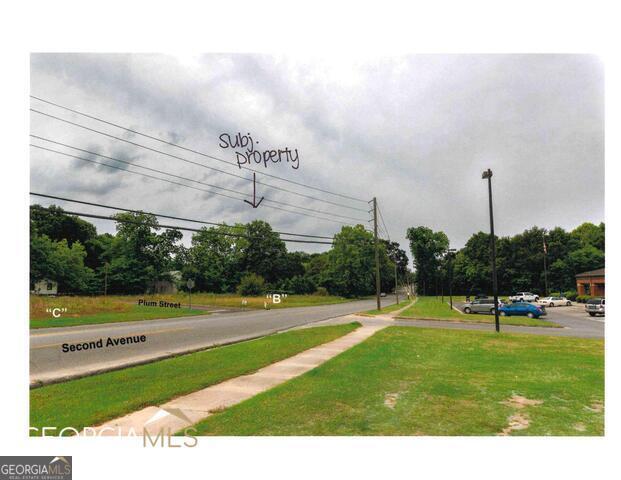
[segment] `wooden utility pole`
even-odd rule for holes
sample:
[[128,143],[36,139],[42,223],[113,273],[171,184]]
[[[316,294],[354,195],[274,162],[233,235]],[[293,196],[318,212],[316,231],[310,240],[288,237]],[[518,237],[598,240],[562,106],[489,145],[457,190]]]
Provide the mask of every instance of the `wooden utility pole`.
[[107,292],[108,274],[108,263],[106,262],[104,266],[104,297],[107,298]]
[[378,217],[377,200],[375,196],[373,199],[373,217],[374,233],[375,255],[375,270],[376,292],[376,296],[377,310],[381,310],[381,293],[380,276],[379,253],[378,228]]
[[394,259],[395,265],[395,288],[396,304],[399,304],[398,287],[398,273],[397,264],[397,260],[396,258]]

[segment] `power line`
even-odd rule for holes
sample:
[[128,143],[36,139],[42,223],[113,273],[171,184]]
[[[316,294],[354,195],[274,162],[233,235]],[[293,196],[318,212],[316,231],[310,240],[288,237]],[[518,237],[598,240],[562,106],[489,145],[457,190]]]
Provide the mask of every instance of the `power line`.
[[[144,148],[207,168],[213,170],[250,181],[250,178],[228,172],[196,162],[191,161],[165,152],[112,135],[41,111],[31,108],[30,111],[94,132],[99,134],[143,148]],[[231,162],[191,149],[187,148],[171,142],[136,131],[116,124],[48,101],[41,99],[37,97],[31,96],[33,98],[101,122],[107,124],[120,128],[129,132],[149,138],[211,159],[219,161],[231,166],[240,167],[235,163]],[[247,167],[241,166],[242,169],[246,170],[280,180],[292,183],[296,185],[344,198],[361,202],[367,202],[364,200],[314,187],[298,182],[280,177],[260,171],[256,171]],[[266,186],[292,194],[320,201],[345,208],[362,211],[361,209],[310,196],[259,181],[258,184]]]
[[[120,223],[124,223],[142,225],[148,226],[152,228],[157,228],[172,229],[196,232],[200,232],[203,230],[185,227],[148,223],[150,222],[137,221],[126,219],[119,219],[114,217],[70,211],[64,210],[65,214],[88,218],[100,219],[114,221]],[[332,242],[326,242],[311,240],[289,239],[281,239],[282,241],[287,242],[299,243],[320,244],[332,245]],[[222,232],[221,234],[224,235],[239,238],[251,238],[246,235]],[[45,210],[49,210],[50,208],[40,207]]]
[[[130,170],[94,160],[88,159],[67,153],[62,152],[38,145],[30,144],[33,147],[73,158],[83,161],[108,167],[109,168],[114,169],[133,174],[162,181],[176,185],[228,198],[240,201],[244,200],[243,198],[233,197],[229,195],[222,193],[195,187],[163,178],[158,177],[144,173]],[[265,205],[265,207],[286,212],[332,222],[344,225],[353,225],[353,224],[332,219],[295,211],[289,210],[271,205]],[[130,164],[134,166],[141,168],[138,165]],[[191,181],[197,182],[194,180],[188,180]]]
[[[223,223],[211,222],[174,216],[144,211],[142,210],[136,210],[90,202],[62,197],[38,193],[34,192],[30,192],[30,195],[45,198],[92,206],[133,213],[142,213],[156,216],[158,217],[184,221],[209,225],[220,226],[230,228],[243,229],[243,226],[229,225]],[[290,233],[286,232],[274,231],[274,233],[281,235],[286,235],[310,238],[331,239],[334,237],[315,235]]]
[[[81,112],[36,96],[30,95],[30,97],[48,104],[77,114],[127,131],[138,135],[158,141],[171,146],[215,160],[224,163],[237,167],[240,167],[235,163],[174,143],[154,136],[143,133],[103,119],[99,117]],[[307,188],[337,196],[351,200],[362,202],[366,202],[366,200],[322,189],[264,172],[254,170],[248,167],[242,166],[241,168],[261,174],[272,178],[291,183]]]
[[[120,163],[166,175],[180,179],[200,184],[232,193],[246,195],[238,191],[196,180],[160,170],[148,167],[112,157],[95,152],[70,145],[35,135],[29,135],[34,138],[59,145],[93,155],[108,159]],[[333,216],[356,221],[364,221],[364,219],[323,211],[286,203],[264,198],[264,202],[273,203],[292,208],[296,208],[310,212]]]
[[385,223],[384,220],[381,210],[378,205],[378,208],[379,216],[385,232],[388,238],[388,241],[391,241],[389,233]]

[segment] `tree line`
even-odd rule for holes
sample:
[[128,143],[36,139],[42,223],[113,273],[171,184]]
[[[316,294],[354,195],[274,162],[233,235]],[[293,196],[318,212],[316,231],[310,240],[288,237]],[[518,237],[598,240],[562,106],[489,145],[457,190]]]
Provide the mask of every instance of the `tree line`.
[[[34,204],[30,209],[30,275],[31,287],[39,280],[57,281],[59,293],[84,294],[121,294],[139,294],[151,292],[158,281],[175,281],[172,272],[180,272],[182,289],[187,279],[195,280],[194,290],[216,293],[260,294],[276,290],[299,294],[329,294],[347,297],[359,297],[375,293],[374,235],[361,225],[344,227],[334,236],[331,248],[323,253],[309,253],[301,251],[288,251],[286,244],[267,222],[258,220],[244,224],[205,227],[192,235],[190,246],[183,246],[181,232],[175,229],[161,229],[155,216],[143,213],[120,213],[115,215],[116,234],[98,234],[94,225],[55,206],[46,208]],[[388,292],[394,288],[396,270],[399,277],[405,279],[408,275],[408,256],[396,242],[381,240],[379,247],[382,290]]]
[[[521,291],[531,291],[544,294],[547,273],[548,292],[574,293],[576,287],[575,274],[604,267],[605,261],[605,223],[597,225],[586,222],[569,232],[559,227],[548,231],[538,227],[533,227],[517,235],[496,238],[498,287],[501,294],[506,295]],[[463,247],[455,252],[449,252],[449,239],[443,231],[434,231],[426,226],[408,228],[407,233],[416,273],[415,280],[418,292],[434,295],[448,290],[448,282],[452,279],[452,291],[459,294],[490,294],[492,290],[490,243],[490,234],[482,232],[474,233]]]

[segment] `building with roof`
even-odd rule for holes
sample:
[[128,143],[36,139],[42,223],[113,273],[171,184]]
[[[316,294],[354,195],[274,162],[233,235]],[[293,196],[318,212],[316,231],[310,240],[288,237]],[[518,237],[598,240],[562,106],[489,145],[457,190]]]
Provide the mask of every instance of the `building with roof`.
[[580,273],[576,275],[577,291],[577,295],[589,295],[599,297],[605,297],[605,268],[601,268],[594,270]]

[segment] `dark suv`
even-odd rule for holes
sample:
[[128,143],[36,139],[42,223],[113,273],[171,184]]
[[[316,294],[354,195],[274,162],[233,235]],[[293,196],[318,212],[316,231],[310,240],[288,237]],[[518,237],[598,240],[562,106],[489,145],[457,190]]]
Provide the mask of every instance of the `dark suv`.
[[599,314],[605,315],[605,298],[595,298],[587,301],[585,306],[585,310],[589,315],[593,317]]

